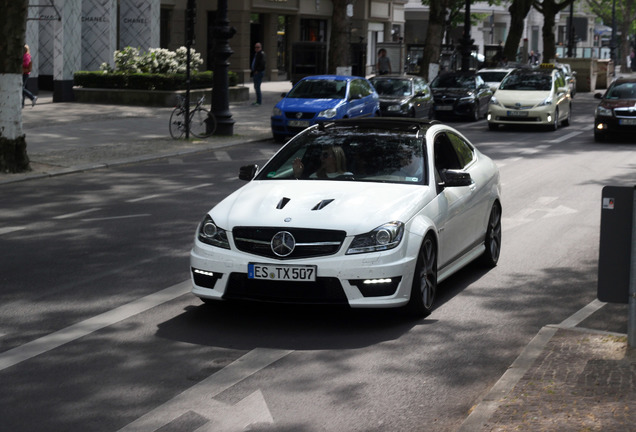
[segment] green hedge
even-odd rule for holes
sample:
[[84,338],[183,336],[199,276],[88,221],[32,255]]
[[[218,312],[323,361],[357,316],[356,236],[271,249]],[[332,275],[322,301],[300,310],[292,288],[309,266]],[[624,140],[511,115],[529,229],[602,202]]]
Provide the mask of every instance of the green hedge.
[[[131,73],[129,74],[116,72],[108,73],[101,71],[79,71],[74,73],[74,85],[86,88],[129,89],[146,90],[182,90],[186,88],[186,78],[185,74],[164,74],[142,73]],[[190,89],[209,88],[213,86],[213,71],[206,71],[204,72],[196,72],[191,74],[190,85]],[[229,71],[228,74],[229,86],[235,86],[238,84],[238,75],[234,72]]]

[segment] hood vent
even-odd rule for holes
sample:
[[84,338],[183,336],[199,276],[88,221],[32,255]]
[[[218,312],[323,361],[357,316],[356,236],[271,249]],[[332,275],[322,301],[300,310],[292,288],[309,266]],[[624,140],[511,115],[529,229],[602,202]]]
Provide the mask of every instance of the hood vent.
[[285,206],[290,200],[289,198],[283,197],[280,201],[276,207],[278,209],[283,209]]
[[328,200],[323,200],[315,206],[312,210],[320,210],[325,207],[333,201],[335,200],[333,199],[326,199]]

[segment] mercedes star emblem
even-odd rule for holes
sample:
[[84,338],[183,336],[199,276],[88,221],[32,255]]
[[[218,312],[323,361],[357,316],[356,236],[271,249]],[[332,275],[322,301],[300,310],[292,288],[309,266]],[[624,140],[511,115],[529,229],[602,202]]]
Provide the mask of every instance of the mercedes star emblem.
[[291,254],[294,250],[296,242],[292,234],[286,231],[280,231],[274,235],[271,241],[271,248],[274,254],[281,257],[285,257]]

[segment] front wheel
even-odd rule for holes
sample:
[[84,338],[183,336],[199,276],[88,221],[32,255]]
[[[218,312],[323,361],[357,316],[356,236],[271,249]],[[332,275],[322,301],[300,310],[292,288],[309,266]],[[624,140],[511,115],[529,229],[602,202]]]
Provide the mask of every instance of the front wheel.
[[571,105],[570,105],[568,110],[568,114],[564,120],[561,122],[562,126],[569,126],[571,121]]
[[558,129],[559,123],[559,112],[558,108],[557,108],[554,113],[554,117],[551,125],[550,126],[550,130],[555,131]]
[[502,211],[498,203],[495,203],[492,207],[486,231],[485,244],[486,249],[481,258],[483,264],[489,267],[494,267],[497,265],[501,249],[502,232],[501,221]]
[[409,302],[406,307],[408,312],[415,317],[422,318],[428,316],[432,311],[433,306],[437,290],[437,253],[435,243],[430,234],[425,238],[418,255],[411,290]]
[[175,108],[171,114],[169,121],[169,130],[170,134],[173,139],[178,139],[182,137],[185,133],[185,118],[184,113],[185,111],[180,108]]
[[215,132],[217,124],[214,116],[209,113],[207,109],[200,107],[194,109],[190,116],[190,131],[192,135],[198,138],[205,138],[211,136]]
[[478,102],[476,102],[475,105],[472,118],[473,121],[478,121],[481,117],[480,110],[480,106]]

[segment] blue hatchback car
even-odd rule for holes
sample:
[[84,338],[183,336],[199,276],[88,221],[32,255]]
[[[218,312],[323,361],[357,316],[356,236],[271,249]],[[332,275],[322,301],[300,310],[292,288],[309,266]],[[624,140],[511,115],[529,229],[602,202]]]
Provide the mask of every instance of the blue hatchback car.
[[281,142],[308,127],[318,122],[346,118],[380,116],[379,97],[372,84],[365,78],[353,76],[325,75],[305,77],[296,84],[273,109],[271,120],[272,133],[275,140]]

